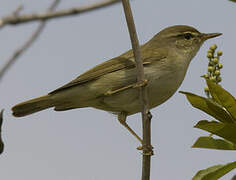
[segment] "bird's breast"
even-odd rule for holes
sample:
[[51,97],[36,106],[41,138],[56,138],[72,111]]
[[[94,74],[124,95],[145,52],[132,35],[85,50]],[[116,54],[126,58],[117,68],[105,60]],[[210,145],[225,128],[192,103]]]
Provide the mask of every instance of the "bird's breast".
[[171,97],[177,90],[181,84],[184,79],[188,66],[188,64],[182,64],[170,62],[171,63],[158,64],[155,66],[149,67],[149,69],[146,69],[146,76],[149,82],[148,83],[148,95],[150,104],[150,108],[156,107],[157,106],[163,103]]

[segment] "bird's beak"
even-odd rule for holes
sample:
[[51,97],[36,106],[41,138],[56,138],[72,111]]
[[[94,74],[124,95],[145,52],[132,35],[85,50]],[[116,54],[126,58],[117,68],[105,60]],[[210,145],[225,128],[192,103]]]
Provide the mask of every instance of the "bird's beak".
[[221,33],[207,33],[209,34],[202,33],[201,36],[202,40],[204,40],[204,41],[212,38],[217,37],[223,34]]

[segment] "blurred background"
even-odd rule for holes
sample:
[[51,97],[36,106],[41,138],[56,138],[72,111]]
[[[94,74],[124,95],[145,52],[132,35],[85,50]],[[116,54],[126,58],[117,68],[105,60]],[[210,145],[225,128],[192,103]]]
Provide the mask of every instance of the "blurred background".
[[[103,111],[90,108],[73,110],[62,112],[55,112],[51,109],[22,118],[16,118],[11,115],[10,108],[17,103],[46,94],[72,80],[82,73],[96,65],[120,54],[131,48],[130,41],[122,6],[119,4],[81,15],[48,21],[48,24],[39,38],[23,56],[21,56],[0,82],[0,107],[5,109],[3,129],[3,137],[5,144],[5,151],[0,157],[0,178],[6,180],[39,180],[44,179],[71,180],[140,179],[141,173],[141,152],[137,151],[138,142],[120,125],[115,116]],[[206,57],[206,53],[210,45],[216,43],[223,52],[222,86],[236,97],[235,76],[235,60],[236,24],[234,19],[236,10],[236,4],[226,0],[184,0],[178,1],[164,0],[158,1],[154,0],[144,1],[135,0],[131,2],[140,43],[144,43],[165,27],[180,24],[195,26],[199,31],[208,33],[215,32],[222,32],[224,36],[207,41],[193,60],[180,90],[193,92],[204,96],[205,81],[199,77],[206,72],[208,61]],[[208,134],[192,127],[200,120],[212,118],[196,109],[193,109],[182,94],[176,93],[169,101],[151,111],[153,115],[152,124],[152,142],[155,154],[152,159],[151,179],[170,180],[190,180],[198,170],[218,164],[224,164],[235,160],[235,152],[200,149],[191,149],[192,145],[199,136]],[[0,30],[0,65],[2,66],[15,50],[25,42],[37,26],[38,22],[14,26],[7,26]],[[44,12],[53,0],[44,0],[38,1],[26,0],[12,1],[2,0],[0,4],[0,17],[8,15],[21,4],[25,6],[21,13]],[[99,0],[62,1],[57,9],[63,9],[91,4]],[[139,113],[128,118],[128,122],[141,136],[141,117]],[[229,180],[236,172],[235,170],[220,179]]]

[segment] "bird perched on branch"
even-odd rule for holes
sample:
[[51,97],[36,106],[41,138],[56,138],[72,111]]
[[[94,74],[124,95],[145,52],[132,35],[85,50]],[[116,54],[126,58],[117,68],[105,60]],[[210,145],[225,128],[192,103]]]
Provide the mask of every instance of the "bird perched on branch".
[[[78,108],[91,107],[111,112],[118,115],[118,120],[142,143],[141,138],[130,128],[126,122],[126,117],[141,111],[139,97],[139,92],[137,86],[137,81],[136,66],[134,58],[133,51],[129,50],[123,54],[98,65],[79,76],[74,80],[44,96],[21,103],[12,108],[13,115],[17,117],[21,117],[49,108],[53,107],[55,111],[63,111]],[[182,25],[168,27],[161,31],[145,44],[141,46],[141,54],[143,62],[145,78],[147,81],[147,87],[149,103],[149,109],[153,108],[163,103],[173,95],[182,83],[191,60],[193,59],[203,43],[207,40],[221,35],[221,33],[214,33],[206,34],[200,32],[193,27]]]

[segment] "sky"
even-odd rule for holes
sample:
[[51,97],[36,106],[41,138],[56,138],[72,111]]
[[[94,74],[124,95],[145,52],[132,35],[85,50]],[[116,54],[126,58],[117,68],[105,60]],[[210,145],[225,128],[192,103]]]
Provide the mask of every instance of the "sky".
[[[115,116],[103,111],[90,108],[58,112],[49,109],[26,117],[16,118],[11,115],[11,107],[20,102],[43,95],[67,83],[94,66],[120,54],[131,48],[129,36],[121,3],[117,5],[81,15],[49,21],[47,26],[39,38],[25,54],[21,56],[11,69],[6,73],[0,84],[1,97],[0,108],[4,108],[3,138],[5,143],[5,151],[0,157],[0,178],[6,180],[38,180],[45,179],[70,180],[141,179],[141,152],[136,150],[139,144],[119,123]],[[203,46],[191,63],[184,81],[179,90],[192,92],[203,96],[205,83],[201,77],[206,71],[208,62],[206,57],[206,53],[210,45],[216,43],[223,52],[222,86],[236,97],[235,76],[235,58],[236,24],[234,19],[236,10],[236,4],[226,0],[183,0],[179,1],[163,0],[155,0],[143,1],[133,0],[131,3],[138,35],[141,44],[147,41],[162,29],[168,26],[180,24],[195,26],[199,31],[206,33],[221,32],[223,36],[207,41]],[[151,110],[153,115],[152,124],[152,142],[155,154],[152,158],[151,179],[172,180],[190,180],[196,172],[214,165],[235,161],[235,152],[200,149],[191,149],[192,145],[199,136],[207,135],[207,133],[192,127],[200,120],[205,119],[212,120],[212,118],[197,109],[193,109],[182,94],[176,93],[167,102]],[[33,23],[16,26],[8,26],[0,30],[0,65],[1,67],[17,48],[21,46],[36,28],[38,23]],[[9,14],[21,4],[25,5],[22,13],[43,12],[52,1],[46,0],[37,1],[27,0],[14,1],[2,0],[0,4],[0,17]],[[94,3],[95,0],[83,0],[79,1],[62,1],[57,9],[64,9]],[[139,113],[128,117],[127,122],[141,135],[141,117]],[[225,176],[220,180],[229,180],[236,172],[235,170]]]

